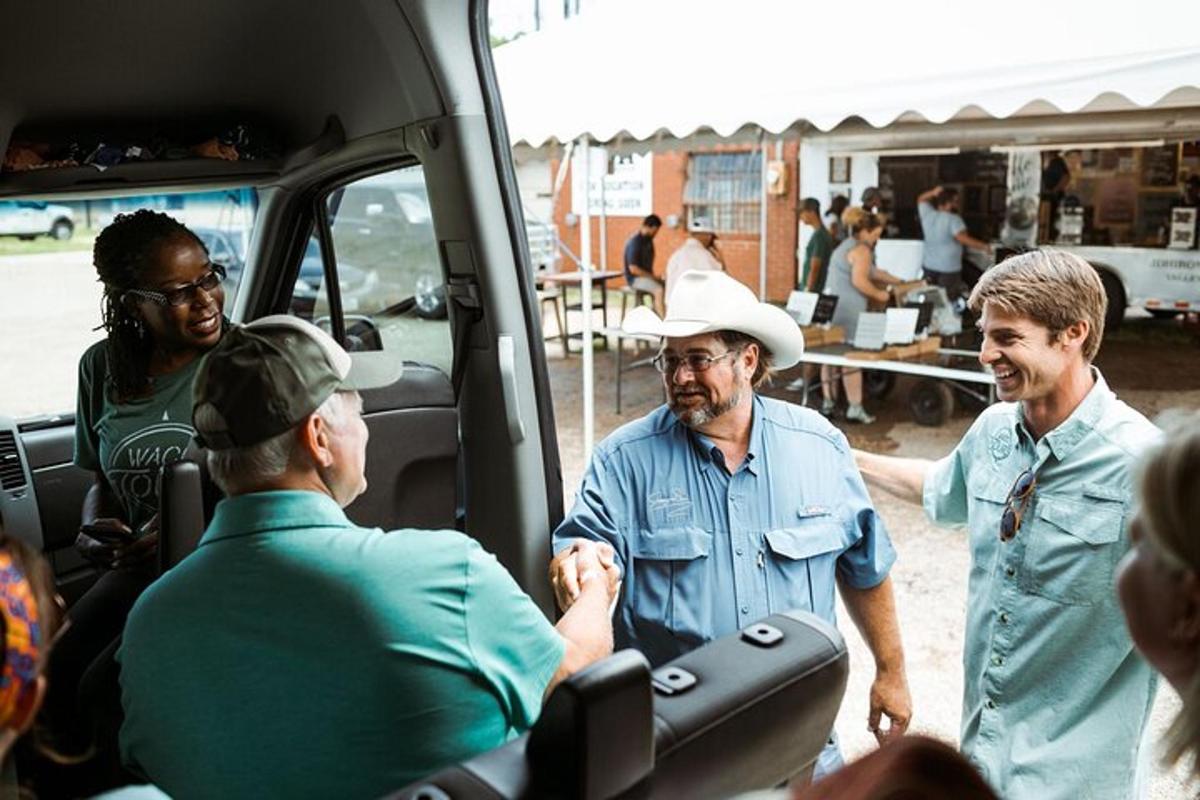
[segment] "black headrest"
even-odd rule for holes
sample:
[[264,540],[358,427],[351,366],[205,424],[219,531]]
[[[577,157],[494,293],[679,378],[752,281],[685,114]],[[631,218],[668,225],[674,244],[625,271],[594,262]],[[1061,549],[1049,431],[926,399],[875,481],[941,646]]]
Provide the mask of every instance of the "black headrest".
[[672,661],[654,672],[656,753],[651,797],[727,797],[743,792],[774,787],[796,775],[810,772],[832,731],[848,678],[849,662],[844,642],[837,630],[808,612],[796,611],[771,616],[737,633],[717,640]]
[[648,661],[635,650],[624,650],[598,662],[568,679],[555,688],[530,734],[527,755],[533,778],[534,796],[599,800],[616,796],[643,780],[654,767],[654,739],[651,721],[653,702]]
[[394,800],[461,800],[479,798],[555,798],[593,800],[618,796],[645,779],[653,767],[652,696],[649,665],[640,653],[628,649],[597,662],[562,681],[551,694],[531,732],[505,745],[442,771],[391,796]]
[[220,498],[220,491],[210,479],[207,467],[207,451],[192,442],[182,458],[163,467],[159,479],[160,519],[159,562],[161,572],[165,572],[195,550]]

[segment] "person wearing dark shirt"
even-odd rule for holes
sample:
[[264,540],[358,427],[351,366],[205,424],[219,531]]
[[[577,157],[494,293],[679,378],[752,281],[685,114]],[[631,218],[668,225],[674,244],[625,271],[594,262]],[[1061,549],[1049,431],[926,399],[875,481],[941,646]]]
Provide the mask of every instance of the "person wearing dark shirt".
[[628,287],[651,294],[657,314],[663,315],[665,306],[665,293],[663,280],[655,276],[653,270],[655,255],[653,240],[661,228],[662,221],[656,214],[650,214],[644,218],[640,227],[627,241],[624,249],[623,264],[624,274]]
[[836,247],[846,237],[846,231],[841,222],[841,215],[849,205],[849,199],[844,195],[839,194],[833,197],[828,210],[825,215],[825,225]]
[[1071,181],[1071,173],[1067,158],[1074,156],[1078,157],[1079,151],[1071,150],[1053,156],[1043,169],[1041,181],[1041,193],[1042,199],[1049,202],[1050,206],[1049,212],[1050,226],[1048,241],[1053,241],[1057,240],[1058,212],[1065,196],[1065,192]]
[[829,258],[834,246],[832,237],[823,225],[819,200],[810,197],[803,200],[800,215],[800,222],[811,227],[814,231],[807,244],[802,265],[802,275],[796,288],[804,291],[821,293],[824,289]]

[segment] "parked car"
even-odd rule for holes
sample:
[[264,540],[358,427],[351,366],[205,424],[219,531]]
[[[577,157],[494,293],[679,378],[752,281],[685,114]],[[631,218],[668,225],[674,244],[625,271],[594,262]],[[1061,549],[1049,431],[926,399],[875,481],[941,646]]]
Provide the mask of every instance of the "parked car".
[[0,236],[15,236],[23,240],[32,240],[39,236],[48,236],[60,241],[70,239],[73,234],[75,226],[73,210],[67,206],[38,201],[15,200],[0,200]]
[[[338,275],[342,306],[346,312],[377,311],[394,301],[395,293],[380,292],[379,274],[374,270],[365,270],[344,262],[339,264]],[[197,226],[191,228],[204,243],[212,261],[224,265],[227,269],[226,292],[231,297],[240,285],[245,264],[244,243],[247,238],[244,231]],[[290,312],[309,319],[313,317],[324,281],[324,270],[319,244],[316,238],[310,238],[301,262],[289,308]]]
[[332,199],[331,210],[337,243],[349,252],[365,251],[371,252],[395,265],[397,272],[395,278],[401,289],[415,300],[414,312],[425,319],[444,319],[447,315],[444,290],[434,252],[421,245],[433,239],[432,214],[423,181],[401,171],[372,176],[348,186]]

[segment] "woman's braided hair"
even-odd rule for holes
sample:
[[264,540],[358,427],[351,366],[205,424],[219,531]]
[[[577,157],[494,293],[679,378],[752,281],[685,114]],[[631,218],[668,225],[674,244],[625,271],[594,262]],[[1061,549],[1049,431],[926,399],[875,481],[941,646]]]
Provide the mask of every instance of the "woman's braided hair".
[[119,215],[96,237],[93,253],[94,266],[104,287],[102,303],[102,326],[107,332],[106,349],[108,372],[118,402],[145,395],[150,391],[149,365],[154,343],[142,320],[136,316],[122,298],[126,290],[138,288],[155,269],[157,256],[162,246],[173,238],[186,237],[207,251],[202,241],[184,225],[166,214],[146,209]]

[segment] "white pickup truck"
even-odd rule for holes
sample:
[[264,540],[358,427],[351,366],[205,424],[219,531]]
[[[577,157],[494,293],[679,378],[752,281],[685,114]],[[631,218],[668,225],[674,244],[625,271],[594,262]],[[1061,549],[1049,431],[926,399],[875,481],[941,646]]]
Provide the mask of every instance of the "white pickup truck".
[[[1118,324],[1128,308],[1142,308],[1157,316],[1173,315],[1184,312],[1200,312],[1200,251],[1112,246],[1076,246],[1064,245],[1055,248],[1079,255],[1093,265],[1100,274],[1108,296],[1109,308],[1106,323],[1110,328]],[[922,240],[883,240],[877,244],[876,259],[880,267],[900,277],[914,279],[921,277]]]
[[22,239],[32,239],[38,236],[49,236],[59,240],[66,240],[72,236],[75,224],[73,210],[67,206],[36,201],[28,201],[0,200],[0,236],[16,236]]

